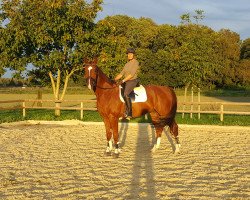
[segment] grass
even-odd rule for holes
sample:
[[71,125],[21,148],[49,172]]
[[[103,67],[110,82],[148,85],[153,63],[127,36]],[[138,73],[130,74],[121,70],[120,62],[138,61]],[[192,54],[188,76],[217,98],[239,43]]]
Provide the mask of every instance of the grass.
[[[54,110],[37,110],[27,109],[27,117],[23,118],[22,115],[21,110],[12,110],[6,111],[0,110],[0,123],[7,122],[11,122],[25,120],[53,120],[58,121],[71,119],[75,119],[80,120],[80,111],[61,111],[61,116],[59,117],[54,116]],[[220,122],[219,115],[207,114],[201,114],[201,118],[202,119],[198,120],[197,114],[193,114],[193,118],[190,120],[189,114],[185,114],[185,118],[182,120],[181,114],[177,114],[176,119],[179,124],[201,124],[224,125],[229,125],[250,126],[250,116],[224,115],[224,121]],[[250,93],[250,89],[240,89],[230,90],[221,89],[217,90],[207,90],[201,91],[202,101],[216,101],[221,100],[226,101],[249,102]],[[36,99],[39,88],[36,88],[0,88],[1,100],[16,99]],[[91,99],[95,97],[93,92],[89,90],[85,87],[69,87],[66,94],[65,99]],[[83,121],[102,121],[102,119],[97,111],[84,111]],[[53,99],[51,88],[42,88],[43,95],[43,99]],[[140,123],[145,122],[150,122],[150,120],[145,120],[145,117],[134,119],[130,122]],[[176,89],[177,97],[182,101],[184,90],[182,89]],[[1,104],[0,107],[12,107],[16,105],[10,104]],[[249,107],[244,106],[244,107],[240,109],[238,105],[236,110],[243,109],[242,111],[248,111]],[[216,98],[211,100],[210,97],[214,97]],[[190,89],[188,94],[190,96]]]
[[218,89],[216,90],[206,90],[201,92],[202,95],[207,96],[216,97],[220,96],[227,97],[250,97],[250,89],[232,89],[234,90],[230,89],[231,90],[227,89]]
[[[35,87],[28,87],[24,88],[20,87],[0,87],[0,94],[37,94],[39,90],[42,91],[43,94],[52,94],[53,92],[51,87],[41,87],[43,88]],[[66,94],[76,94],[83,93],[87,95],[95,94],[90,90],[86,87],[68,87],[67,90]],[[61,90],[60,93],[62,92]]]
[[[54,121],[71,120],[73,119],[80,120],[80,111],[61,111],[61,116],[57,118],[54,114],[54,110],[34,110],[31,109],[26,112],[26,117],[23,119],[21,110],[0,111],[0,123],[8,122],[12,122],[26,120],[39,120]],[[188,114],[186,114],[184,120],[179,112],[176,117],[177,124],[207,125],[219,125],[224,126],[228,125],[233,126],[250,126],[250,117],[248,116],[228,115],[224,115],[224,122],[220,122],[219,115],[211,114],[202,114],[200,121],[197,115],[193,113],[193,117],[191,120]],[[102,122],[102,119],[98,112],[94,111],[84,111],[84,113],[82,121]],[[131,123],[149,123],[152,121],[149,119],[145,119],[144,116],[142,117],[131,120]]]

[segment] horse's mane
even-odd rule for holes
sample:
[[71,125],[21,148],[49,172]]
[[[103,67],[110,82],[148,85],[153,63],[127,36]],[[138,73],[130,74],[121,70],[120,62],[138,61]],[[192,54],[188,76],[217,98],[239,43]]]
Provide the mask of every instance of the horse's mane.
[[102,77],[104,80],[106,82],[112,85],[114,84],[114,80],[110,79],[98,66],[96,66],[98,75]]

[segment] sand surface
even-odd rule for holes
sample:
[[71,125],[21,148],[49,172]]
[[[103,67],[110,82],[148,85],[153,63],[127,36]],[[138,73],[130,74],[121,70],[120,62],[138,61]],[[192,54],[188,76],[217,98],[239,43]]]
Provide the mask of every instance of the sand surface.
[[120,124],[120,139],[122,151],[119,157],[107,156],[104,153],[106,147],[105,130],[103,123],[95,123],[74,121],[54,122],[44,122],[28,121],[8,124],[0,124],[0,199],[113,199],[152,199],[250,199],[250,127],[193,126],[189,125],[180,125],[181,154],[173,155],[173,143],[166,130],[163,134],[161,147],[157,152],[152,153],[154,131],[149,124]]

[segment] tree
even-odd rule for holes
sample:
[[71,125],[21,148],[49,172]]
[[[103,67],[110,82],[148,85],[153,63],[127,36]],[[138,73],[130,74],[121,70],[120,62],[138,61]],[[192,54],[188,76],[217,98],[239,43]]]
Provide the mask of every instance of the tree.
[[240,64],[238,66],[236,70],[236,74],[238,79],[238,81],[241,86],[245,86],[249,87],[250,85],[250,59],[242,59],[241,61],[240,59]]
[[199,22],[199,20],[203,20],[205,16],[203,15],[204,11],[202,10],[198,10],[200,9],[196,10],[195,11],[196,15],[193,16],[194,20],[195,19],[197,25]]
[[127,38],[126,35],[128,28],[129,24],[135,19],[124,15],[116,15],[114,16],[109,16],[102,20],[97,23],[98,24],[102,23],[107,24],[105,25],[109,27],[110,32],[105,38],[106,44],[105,46],[100,52],[99,60],[98,65],[102,69],[105,74],[111,78],[115,77],[122,69],[123,66],[126,62],[126,48],[129,47],[129,43]]
[[[199,22],[199,20],[203,20],[205,16],[204,15],[204,11],[202,10],[196,9],[198,10],[195,10],[196,15],[194,15],[192,16],[195,20],[196,24],[200,23]],[[186,13],[180,16],[181,20],[181,24],[189,24],[193,23],[191,19],[191,14],[190,13]]]
[[[93,0],[90,4],[83,0],[28,0],[3,0],[1,12],[1,23],[8,18],[10,21],[5,28],[1,28],[2,37],[1,42],[2,46],[0,54],[1,57],[0,68],[7,67],[20,71],[24,70],[28,63],[34,64],[35,69],[32,75],[41,79],[46,84],[50,79],[53,90],[55,100],[63,100],[69,79],[74,73],[82,68],[83,60],[84,57],[93,57],[101,43],[95,42],[96,38],[100,39],[97,32],[92,31],[96,28],[94,21],[97,13],[101,8],[102,0]],[[94,42],[99,44],[93,48],[89,45]],[[63,86],[62,94],[60,96],[60,86]]]
[[216,70],[218,75],[216,80],[214,81],[217,81],[217,86],[221,87],[226,86],[230,86],[235,85],[236,81],[236,74],[235,72],[237,67],[239,63],[240,55],[240,38],[238,34],[234,32],[227,29],[221,29],[218,33],[216,40],[217,46],[217,58],[219,66],[217,70]]
[[157,32],[157,26],[151,19],[147,18],[140,18],[132,21],[132,22],[128,27],[128,29],[126,33],[126,36],[129,41],[129,45],[132,47],[137,48],[151,48],[152,44],[153,41]]
[[244,40],[241,46],[240,58],[243,59],[250,59],[250,38],[249,38],[245,40]]

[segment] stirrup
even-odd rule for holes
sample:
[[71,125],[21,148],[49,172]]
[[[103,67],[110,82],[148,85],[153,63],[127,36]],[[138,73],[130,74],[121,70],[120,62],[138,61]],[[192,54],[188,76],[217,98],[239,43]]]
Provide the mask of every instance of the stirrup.
[[131,118],[132,120],[132,116],[127,114],[126,112],[124,115],[124,119],[130,120]]

